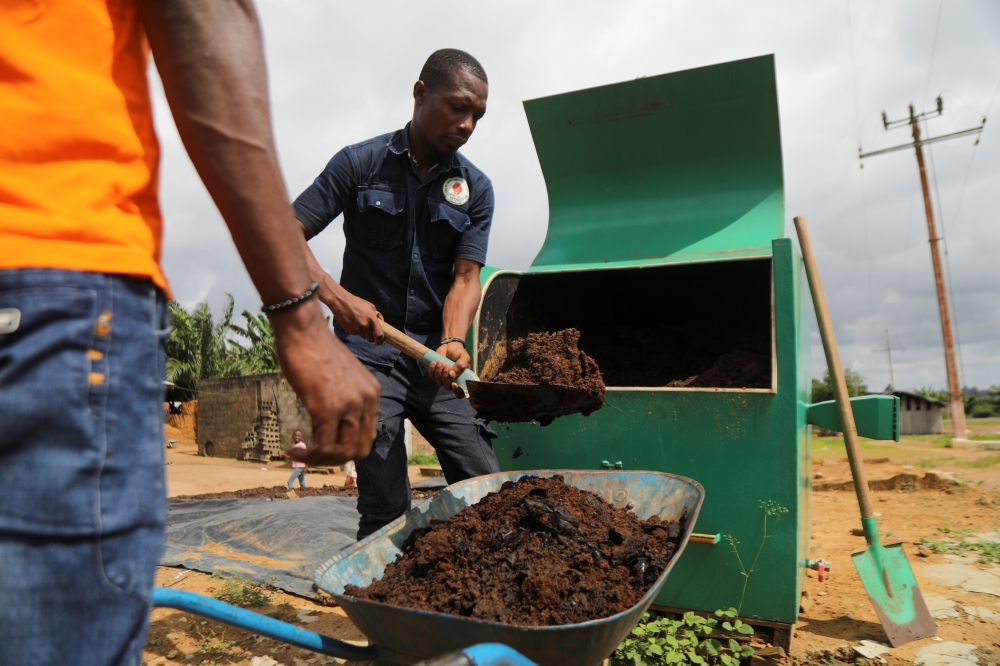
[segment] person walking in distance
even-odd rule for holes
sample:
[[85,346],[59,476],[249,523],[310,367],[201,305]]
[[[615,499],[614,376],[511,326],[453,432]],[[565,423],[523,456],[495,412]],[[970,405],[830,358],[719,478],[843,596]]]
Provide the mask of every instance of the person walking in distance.
[[[306,488],[305,471],[306,473],[306,463],[293,459],[292,464],[293,471],[287,482],[287,487],[291,490],[297,477],[301,488]],[[305,451],[307,447],[303,440],[303,435],[301,430],[297,429],[293,433],[293,443],[291,450],[300,449],[298,450]],[[292,457],[286,454],[282,454],[282,457]]]
[[[169,285],[161,265],[162,218],[158,198],[159,152],[147,80],[148,54],[152,53],[176,126],[193,163],[225,221],[272,324],[280,369],[311,415],[313,446],[292,455],[307,464],[337,464],[367,456],[376,432],[379,383],[327,328],[280,171],[272,134],[261,32],[252,0],[75,0],[62,2],[3,0],[0,4],[0,561],[0,666],[138,666],[145,645],[154,575],[163,550],[166,515],[162,402]],[[45,469],[45,484],[31,472]]]
[[[412,90],[413,114],[403,128],[345,148],[335,154],[319,177],[294,201],[313,278],[320,286],[320,299],[333,311],[335,333],[379,380],[382,389],[374,454],[356,462],[360,540],[407,511],[411,502],[404,437],[404,420],[408,418],[436,449],[448,484],[500,470],[491,444],[496,435],[478,416],[453,380],[471,364],[464,342],[480,300],[480,269],[485,263],[495,196],[490,179],[460,152],[486,111],[488,84],[483,66],[467,52],[444,48],[429,55]],[[343,212],[346,243],[340,284],[326,273],[310,252],[305,241],[322,231]],[[382,319],[455,362],[453,369],[438,361],[427,368],[383,342]]]

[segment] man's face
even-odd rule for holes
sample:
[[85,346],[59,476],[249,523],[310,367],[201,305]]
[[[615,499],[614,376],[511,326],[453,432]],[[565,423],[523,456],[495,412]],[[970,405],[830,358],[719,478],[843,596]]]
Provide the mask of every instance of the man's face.
[[460,66],[452,71],[450,82],[441,84],[429,91],[421,80],[414,85],[415,106],[412,125],[428,145],[439,154],[446,155],[454,153],[466,143],[486,111],[488,91],[488,85]]

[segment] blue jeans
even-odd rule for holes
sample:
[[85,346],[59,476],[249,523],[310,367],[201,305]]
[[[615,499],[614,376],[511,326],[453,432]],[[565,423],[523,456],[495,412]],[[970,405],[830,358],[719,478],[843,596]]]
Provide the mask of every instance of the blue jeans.
[[162,422],[164,339],[167,333],[165,297],[152,283],[112,275],[56,270],[0,270],[0,666],[32,665],[134,666],[140,662],[147,629],[153,579],[162,548],[166,514]]
[[290,490],[293,487],[295,479],[298,478],[301,487],[306,488],[305,474],[306,468],[302,467],[293,468],[292,473],[287,482],[287,486]]
[[361,515],[358,534],[359,541],[401,515],[410,508],[411,496],[405,447],[403,422],[407,417],[436,450],[446,481],[450,484],[477,476],[498,472],[499,466],[491,442],[497,435],[477,415],[467,399],[456,397],[453,392],[436,384],[418,362],[401,354],[391,369],[365,364],[379,380],[381,387],[377,435],[370,456],[356,462],[359,497],[357,507]]

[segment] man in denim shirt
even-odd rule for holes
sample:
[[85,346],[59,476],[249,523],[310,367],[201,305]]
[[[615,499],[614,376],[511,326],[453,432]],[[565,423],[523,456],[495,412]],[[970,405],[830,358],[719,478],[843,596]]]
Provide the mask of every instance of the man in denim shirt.
[[[316,180],[294,202],[295,214],[304,226],[304,239],[312,238],[343,212],[346,244],[340,285],[322,270],[311,253],[307,253],[313,278],[320,283],[320,298],[334,313],[336,334],[377,377],[382,385],[377,436],[370,457],[357,461],[360,521],[359,540],[401,515],[411,506],[403,423],[407,417],[436,449],[448,484],[499,470],[490,440],[496,436],[477,415],[452,380],[471,364],[464,342],[480,299],[479,271],[485,262],[494,202],[491,180],[457,151],[469,138],[486,109],[488,86],[484,69],[470,54],[454,49],[442,49],[429,56],[413,89],[415,104],[411,122],[401,130],[346,147],[334,156]],[[383,342],[380,318],[455,362],[453,369],[437,362],[428,369]]]

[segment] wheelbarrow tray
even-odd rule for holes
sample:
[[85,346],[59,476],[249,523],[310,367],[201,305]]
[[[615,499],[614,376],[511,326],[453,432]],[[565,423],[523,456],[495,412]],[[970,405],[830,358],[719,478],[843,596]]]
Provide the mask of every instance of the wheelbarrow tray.
[[[341,551],[316,571],[315,585],[333,596],[350,618],[380,651],[403,664],[486,642],[502,643],[513,647],[541,665],[562,664],[593,666],[606,659],[628,634],[657,596],[688,542],[704,498],[704,489],[698,482],[678,475],[647,471],[530,470],[495,473],[450,485],[427,501],[361,541]],[[664,520],[678,520],[686,511],[687,517],[673,560],[639,602],[628,610],[606,618],[567,625],[535,627],[510,625],[374,602],[343,595],[346,584],[365,586],[382,577],[386,566],[400,555],[400,546],[413,530],[428,526],[432,520],[445,520],[494,491],[498,491],[503,483],[527,476],[549,477],[560,474],[567,484],[596,493],[618,508],[628,508],[643,520],[655,514]]]

